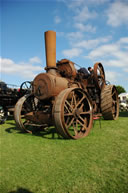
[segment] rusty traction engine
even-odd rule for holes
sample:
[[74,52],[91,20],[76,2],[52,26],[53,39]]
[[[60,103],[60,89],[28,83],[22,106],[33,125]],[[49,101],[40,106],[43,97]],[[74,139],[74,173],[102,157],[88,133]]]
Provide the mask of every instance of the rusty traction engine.
[[76,69],[73,62],[64,58],[56,63],[56,32],[52,31],[46,31],[45,34],[45,39],[46,61],[47,65],[45,69],[47,73],[41,73],[36,76],[32,83],[32,93],[24,96],[20,98],[15,107],[14,118],[15,116],[16,125],[21,129],[30,132],[39,128],[47,128],[51,126],[55,126],[57,133],[61,135],[63,138],[70,139],[78,139],[87,136],[92,126],[93,122],[93,117],[96,115],[102,115],[104,119],[109,120],[117,120],[119,113],[119,107],[117,91],[115,85],[107,85],[105,81],[105,76],[104,69],[101,63],[94,64],[93,71],[92,73],[84,73],[81,69],[77,70]]

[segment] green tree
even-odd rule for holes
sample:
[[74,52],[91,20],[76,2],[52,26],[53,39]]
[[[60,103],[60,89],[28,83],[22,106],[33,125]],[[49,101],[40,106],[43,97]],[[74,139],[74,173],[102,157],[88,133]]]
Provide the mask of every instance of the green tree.
[[122,86],[118,85],[116,87],[118,94],[118,95],[122,93],[125,93],[126,91]]

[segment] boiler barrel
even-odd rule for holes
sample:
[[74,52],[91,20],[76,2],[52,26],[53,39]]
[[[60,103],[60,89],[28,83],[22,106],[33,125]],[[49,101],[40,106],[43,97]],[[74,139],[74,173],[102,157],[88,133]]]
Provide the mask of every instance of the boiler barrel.
[[45,32],[45,46],[46,58],[46,62],[47,68],[51,68],[52,66],[52,68],[56,67],[56,32],[52,31],[49,31]]
[[48,98],[57,96],[61,91],[67,88],[69,83],[67,79],[62,77],[57,76],[47,73],[40,73],[42,74],[38,74],[35,78],[33,82],[33,90],[34,94],[37,98],[41,100],[48,99]]

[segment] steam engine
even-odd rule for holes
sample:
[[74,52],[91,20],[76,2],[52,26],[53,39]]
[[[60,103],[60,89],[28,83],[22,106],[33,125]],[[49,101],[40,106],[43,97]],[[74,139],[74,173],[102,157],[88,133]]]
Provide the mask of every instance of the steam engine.
[[[62,59],[56,63],[56,33],[52,31],[46,31],[45,34],[46,65],[46,73],[41,73],[37,75],[34,79],[32,83],[32,93],[23,97],[18,101],[16,105],[14,114],[16,123],[18,127],[28,132],[32,132],[38,128],[44,128],[52,126],[55,126],[56,130],[62,137],[70,139],[77,139],[82,137],[87,136],[92,126],[93,120],[93,115],[102,115],[106,119],[117,119],[119,111],[118,110],[118,98],[116,89],[114,85],[106,85],[105,80],[105,76],[104,69],[101,63],[95,63],[91,74],[86,70],[81,69],[77,70],[75,67],[75,63],[67,59]],[[105,98],[106,96],[109,102],[106,102]]]

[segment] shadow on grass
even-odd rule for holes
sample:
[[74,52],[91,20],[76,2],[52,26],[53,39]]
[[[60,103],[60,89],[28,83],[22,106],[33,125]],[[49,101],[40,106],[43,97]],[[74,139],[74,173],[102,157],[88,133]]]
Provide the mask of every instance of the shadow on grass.
[[[46,128],[35,130],[33,130],[31,134],[29,132],[30,135],[34,135],[40,137],[48,139],[63,139],[56,131],[55,127],[48,127],[50,128]],[[24,135],[28,134],[28,132],[23,131],[17,128],[16,129],[16,125],[12,123],[8,123],[11,125],[14,125],[14,127],[10,127],[4,130],[9,133],[15,133],[13,132],[20,134],[26,134]]]
[[19,188],[15,191],[11,191],[7,193],[34,193],[24,188]]
[[128,117],[128,111],[124,111],[119,113],[119,117]]

